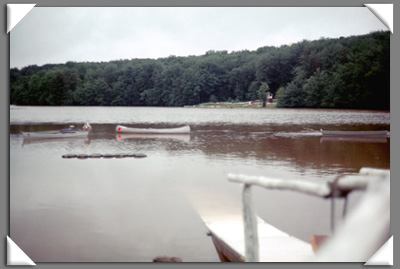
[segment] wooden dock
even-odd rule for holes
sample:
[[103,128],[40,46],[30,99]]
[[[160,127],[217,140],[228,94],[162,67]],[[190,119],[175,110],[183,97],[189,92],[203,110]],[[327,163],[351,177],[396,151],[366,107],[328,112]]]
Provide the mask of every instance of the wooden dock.
[[[307,243],[286,233],[267,223],[259,217],[257,220],[258,229],[259,251],[259,262],[309,262],[316,258],[312,247],[310,243]],[[224,262],[245,262],[245,249],[243,220],[239,219],[211,222],[205,222],[205,223],[221,261]]]

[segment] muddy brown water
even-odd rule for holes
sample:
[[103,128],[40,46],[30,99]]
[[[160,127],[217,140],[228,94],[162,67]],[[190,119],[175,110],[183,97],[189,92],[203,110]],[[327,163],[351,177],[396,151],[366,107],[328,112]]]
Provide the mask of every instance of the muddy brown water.
[[[390,138],[366,139],[328,139],[321,137],[319,130],[390,130],[390,113],[385,111],[286,109],[139,108],[121,107],[14,107],[10,108],[10,238],[35,262],[150,262],[157,256],[178,256],[185,262],[218,262],[219,260],[202,220],[203,212],[223,218],[241,208],[241,186],[227,181],[227,173],[238,173],[292,179],[318,181],[332,181],[340,174],[358,172],[361,167],[390,168]],[[258,213],[265,221],[307,242],[312,234],[329,234],[331,230],[331,202],[323,199],[284,191],[273,191],[257,188],[253,194]],[[72,124],[78,127],[89,121],[93,129],[86,139],[24,141],[20,131],[39,131],[65,128]],[[190,135],[142,136],[117,135],[115,131],[116,124],[145,128],[172,127],[189,124],[192,131]],[[121,154],[142,152],[147,158],[61,158],[66,154]],[[335,222],[339,222],[343,202],[339,199],[336,203]],[[356,193],[349,198],[350,209],[357,201],[360,194]]]

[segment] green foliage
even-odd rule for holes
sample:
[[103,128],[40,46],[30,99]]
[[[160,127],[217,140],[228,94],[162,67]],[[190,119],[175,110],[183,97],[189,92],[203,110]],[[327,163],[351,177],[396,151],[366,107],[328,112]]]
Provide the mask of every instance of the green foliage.
[[283,96],[285,88],[281,86],[282,87],[279,87],[275,95],[275,98],[279,100],[281,97],[282,96]]
[[267,93],[269,89],[269,85],[265,82],[261,82],[261,86],[259,88],[257,92],[258,98],[263,101],[263,105],[261,106],[266,107]]
[[216,96],[215,95],[211,95],[209,101],[210,102],[214,103],[218,102],[218,100]]
[[249,86],[248,92],[246,96],[248,100],[257,100],[258,96],[258,90],[261,84],[261,83],[255,80],[256,81],[252,81]]
[[353,37],[336,40],[323,40],[307,43],[300,56],[299,64],[294,70],[295,77],[285,88],[284,92],[279,99],[278,107],[338,108],[367,109],[390,109],[390,37],[388,32],[377,32],[365,36]]
[[300,67],[296,67],[294,71],[295,75],[294,79],[288,84],[281,98],[278,102],[278,107],[297,108],[302,108],[306,107],[307,93],[303,87],[306,80],[306,72],[302,69]]
[[322,71],[318,68],[316,72],[305,82],[303,88],[306,94],[305,101],[306,107],[313,108],[329,108],[331,105],[330,100],[331,102],[330,80],[330,76],[326,71]]
[[390,109],[390,32],[375,32],[367,35],[335,39],[322,38],[315,41],[303,41],[295,44],[278,47],[263,47],[253,51],[246,50],[233,52],[211,50],[200,56],[179,57],[172,56],[155,60],[149,59],[124,60],[98,63],[85,63],[69,62],[63,64],[38,66],[34,65],[19,69],[10,69],[10,103],[20,105],[46,105],[137,106],[175,106],[194,105],[207,102],[242,101],[261,99],[265,104],[266,91],[270,91],[279,100],[278,107],[345,108]]

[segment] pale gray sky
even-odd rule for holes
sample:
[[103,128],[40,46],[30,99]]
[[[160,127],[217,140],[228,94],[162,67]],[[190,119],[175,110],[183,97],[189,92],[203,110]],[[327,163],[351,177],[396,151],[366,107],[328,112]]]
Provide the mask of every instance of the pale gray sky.
[[322,37],[334,38],[365,34],[379,30],[389,30],[367,7],[201,7],[35,7],[10,31],[10,67],[23,67],[35,64],[39,66],[50,63],[64,63],[68,61],[83,62],[104,62],[114,60],[140,58],[160,58],[172,55],[178,56],[199,55],[205,54],[209,50],[225,50],[229,52],[244,50],[256,50],[258,47],[288,45],[304,40],[316,40]]

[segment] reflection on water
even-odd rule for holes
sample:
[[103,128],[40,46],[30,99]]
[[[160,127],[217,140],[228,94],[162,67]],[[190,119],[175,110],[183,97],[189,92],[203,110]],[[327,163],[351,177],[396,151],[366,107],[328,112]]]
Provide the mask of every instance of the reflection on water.
[[[10,236],[34,262],[56,261],[125,261],[148,262],[158,255],[180,256],[186,262],[209,262],[220,261],[200,217],[206,214],[220,219],[240,213],[241,205],[241,187],[226,181],[227,173],[238,173],[304,180],[331,181],[339,174],[357,172],[362,167],[390,168],[390,138],[378,139],[324,139],[318,129],[365,130],[390,130],[390,113],[365,111],[221,109],[147,108],[66,108],[62,109],[18,107],[10,109]],[[330,202],[316,198],[287,192],[256,189],[255,193],[258,212],[266,221],[307,242],[312,234],[330,234]],[[67,140],[25,141],[19,132],[60,129],[71,124],[78,125],[87,121],[93,126],[88,138]],[[191,124],[192,133],[188,135],[145,135],[115,134],[115,124],[127,124],[141,128],[173,127],[178,124]],[[76,159],[61,158],[66,154],[114,154],[145,153],[147,158],[122,158]],[[357,200],[356,194],[349,206]]]
[[153,141],[160,140],[174,140],[186,142],[189,142],[191,137],[190,134],[117,134],[116,136],[117,140],[128,140],[145,139]]
[[326,142],[330,142],[334,141],[339,142],[344,142],[363,143],[388,143],[389,138],[385,137],[322,137],[320,141],[322,142],[320,143]]
[[[325,175],[329,170],[333,176],[340,172],[357,172],[361,167],[366,166],[388,168],[390,163],[390,139],[378,137],[355,138],[351,137],[322,137],[319,132],[266,132],[261,130],[245,128],[240,129],[244,126],[227,126],[223,129],[219,126],[212,131],[212,126],[201,126],[190,134],[169,135],[115,134],[111,125],[103,124],[96,124],[89,138],[83,138],[36,140],[23,139],[21,144],[23,148],[33,144],[38,144],[34,149],[45,151],[64,150],[58,154],[88,154],[101,153],[116,154],[126,151],[138,149],[155,154],[163,152],[168,154],[193,155],[201,154],[212,160],[237,160],[241,162],[256,163],[269,166],[288,166],[314,170],[317,176],[321,173]],[[20,138],[16,133],[12,140]],[[21,128],[30,128],[25,126],[17,126]]]
[[320,129],[322,125],[342,126],[347,125],[347,129],[351,129],[361,127],[367,127],[364,125],[378,125],[374,129],[379,127],[381,124],[386,126],[390,124],[390,114],[384,111],[350,110],[284,109],[226,109],[185,108],[163,108],[141,107],[10,107],[10,122],[13,124],[35,124],[39,123],[48,124],[75,124],[89,122],[89,123],[118,124],[135,125],[131,127],[143,127],[154,128],[163,125],[171,125],[180,126],[186,124],[193,125],[238,124],[247,126],[277,124],[282,126],[299,125],[297,126],[314,125]]
[[62,138],[42,139],[37,139],[23,138],[22,147],[25,145],[34,144],[48,144],[46,145],[53,144],[59,146],[59,145],[64,143],[73,144],[81,143],[86,144],[90,144],[90,139],[86,137],[80,137],[76,138]]

